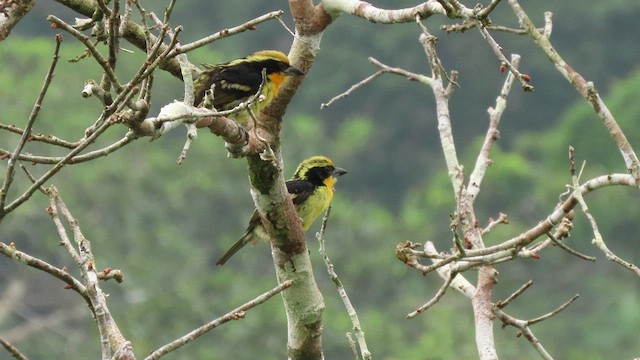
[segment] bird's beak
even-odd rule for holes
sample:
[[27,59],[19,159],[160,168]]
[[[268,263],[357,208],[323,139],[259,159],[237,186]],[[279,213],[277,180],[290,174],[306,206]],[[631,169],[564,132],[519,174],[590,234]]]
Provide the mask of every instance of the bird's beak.
[[332,176],[337,177],[343,175],[347,173],[347,171],[341,168],[337,167],[336,167],[332,173]]
[[291,66],[284,70],[284,74],[289,75],[299,76],[304,75],[304,72],[296,67]]

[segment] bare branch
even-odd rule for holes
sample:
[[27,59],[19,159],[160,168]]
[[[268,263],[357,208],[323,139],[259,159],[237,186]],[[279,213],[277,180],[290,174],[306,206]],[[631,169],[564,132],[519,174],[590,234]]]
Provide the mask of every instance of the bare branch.
[[583,197],[581,190],[584,185],[581,187],[579,184],[578,176],[574,174],[572,177],[573,185],[576,190],[572,193],[572,197],[579,203],[592,228],[594,235],[592,242],[595,245],[603,252],[604,252],[607,259],[619,264],[620,265],[636,274],[638,276],[640,276],[640,268],[634,264],[626,261],[619,257],[608,248],[599,230],[599,228],[595,219],[591,213]]
[[[51,213],[56,223],[61,240],[81,272],[86,285],[86,293],[91,304],[91,309],[97,323],[100,335],[103,359],[135,359],[130,343],[124,338],[108,309],[106,301],[106,296],[98,284],[99,278],[90,242],[86,239],[81,230],[77,219],[75,219],[62,200],[56,188],[52,186],[49,190],[49,194],[52,205]],[[71,229],[78,251],[72,248],[65,229],[61,225],[58,215],[58,209]]]
[[328,274],[335,285],[351,320],[361,354],[364,360],[370,360],[372,357],[367,345],[364,332],[361,326],[359,318],[340,279],[334,269],[334,266],[327,254],[325,245],[324,236],[329,217],[331,210],[331,206],[329,206],[323,218],[322,224],[320,232],[315,235],[320,244],[319,252],[323,259],[327,269]]
[[577,251],[569,247],[557,239],[554,235],[549,232],[548,231],[547,235],[552,242],[557,246],[569,253],[582,259],[594,262],[596,261],[596,257],[588,256]]
[[169,59],[174,57],[181,53],[185,53],[196,49],[226,37],[234,35],[249,30],[254,30],[256,25],[260,24],[266,21],[278,18],[285,13],[281,10],[273,11],[260,16],[246,22],[238,26],[221,30],[216,33],[199,40],[178,47],[170,52],[167,56]]
[[43,101],[53,77],[54,72],[59,58],[59,51],[62,39],[61,35],[55,35],[56,44],[52,61],[45,77],[45,80],[28,120],[25,128],[22,132],[22,135],[12,154],[10,154],[5,177],[4,182],[0,191],[0,220],[8,212],[12,210],[5,208],[6,197],[13,180],[15,172],[15,164],[26,143],[30,137],[32,128],[42,106]]
[[28,360],[28,358],[23,354],[14,346],[10,343],[1,337],[0,338],[0,343],[12,356],[14,358],[18,360]]
[[76,279],[65,270],[54,266],[40,259],[23,252],[16,249],[16,245],[12,242],[7,244],[0,242],[0,253],[9,258],[45,272],[63,281],[67,284],[66,288],[74,290],[84,298],[91,307],[87,294],[85,286],[80,281]]
[[368,60],[374,65],[380,68],[382,72],[394,74],[402,76],[406,78],[411,81],[416,81],[427,85],[431,85],[432,78],[423,75],[410,72],[400,68],[395,67],[391,67],[382,63],[376,59],[371,56]]
[[493,313],[500,319],[504,326],[510,325],[519,329],[527,340],[542,357],[542,358],[551,360],[553,359],[535,336],[529,326],[550,318],[556,315],[567,307],[576,300],[580,296],[576,295],[554,310],[540,317],[529,320],[519,320],[500,309],[508,305],[509,301],[518,296],[533,283],[530,281],[522,287],[506,300],[501,303],[497,302],[493,308]]
[[[74,143],[60,139],[52,135],[45,135],[32,132],[29,137],[27,141],[36,141],[68,148],[72,148],[78,145]],[[0,129],[13,133],[20,135],[24,134],[25,130],[18,127],[14,125],[9,125],[0,123]],[[8,151],[6,155],[10,154]]]
[[505,66],[520,82],[522,87],[525,92],[531,92],[535,89],[529,84],[530,78],[528,75],[520,73],[517,68],[508,60],[502,52],[502,48],[489,33],[482,23],[478,22],[477,27],[483,37],[487,42],[500,62],[500,64]]
[[578,293],[571,298],[554,310],[546,314],[536,318],[528,320],[528,325],[532,325],[545,320],[557,314],[561,311],[567,308],[572,303],[579,298],[579,297]]
[[432,72],[431,81],[430,85],[434,94],[435,99],[439,133],[447,168],[457,200],[458,200],[459,190],[463,188],[463,177],[462,168],[458,160],[452,132],[451,121],[448,104],[449,97],[443,85],[443,71],[435,49],[437,38],[426,32],[420,35],[419,40],[423,47],[427,56]]
[[9,35],[12,29],[33,7],[35,0],[15,0],[13,1],[5,1],[0,4],[0,41],[6,39]]
[[548,39],[550,38],[552,31],[553,26],[552,17],[553,16],[552,12],[548,11],[544,13],[545,22],[545,26],[542,32],[543,36]]
[[[511,71],[506,78],[500,93],[496,100],[495,108],[489,108],[489,126],[481,149],[478,155],[474,169],[470,176],[468,194],[474,202],[480,191],[481,184],[488,167],[492,164],[490,157],[491,150],[494,143],[499,137],[499,132],[498,128],[502,115],[506,109],[507,103],[507,97],[510,92],[515,76]],[[511,65],[516,71],[519,64],[520,56],[514,53],[511,58]]]
[[[500,212],[498,218],[496,219],[491,219],[490,217],[490,221],[489,223],[482,231],[482,235],[484,235],[488,233],[499,224],[509,224],[509,221],[506,214]],[[473,184],[471,181],[469,182]]]
[[[593,83],[588,81],[584,78],[568,64],[564,60],[550,42],[549,37],[544,35],[537,31],[534,25],[528,16],[519,4],[517,0],[507,0],[520,22],[520,25],[528,31],[530,36],[536,44],[548,57],[559,71],[587,101],[604,123],[605,126],[616,143],[630,172],[636,180],[636,182],[640,187],[640,162],[633,148],[612,114],[597,92]],[[551,23],[551,15],[546,15],[547,23]],[[545,27],[550,29],[550,25]]]
[[[121,139],[103,148],[72,157],[65,164],[77,164],[103,157],[108,155],[120,149],[138,138],[138,136],[132,132],[129,132]],[[65,157],[54,157],[20,154],[17,158],[18,160],[25,161],[32,163],[43,164],[56,164],[65,159]],[[0,155],[8,156],[12,153],[4,149],[0,149]],[[83,142],[79,142],[78,144],[73,143],[69,143],[71,149],[75,148]]]
[[8,213],[12,211],[30,198],[33,193],[37,190],[50,178],[62,169],[63,166],[72,158],[92,143],[95,138],[96,138],[106,130],[110,124],[109,123],[105,123],[90,136],[83,141],[80,145],[71,151],[44,174],[30,187],[19,197],[4,207],[3,214],[0,214],[0,219]]
[[[251,20],[240,26],[229,29],[224,29],[213,35],[200,41],[185,45],[185,47],[172,52],[166,58],[160,65],[160,68],[169,72],[180,79],[180,67],[177,60],[173,58],[179,53],[186,52],[223,38],[248,30],[252,30],[258,24],[281,15],[283,11],[275,11]],[[123,21],[119,30],[122,37],[138,48],[147,52],[150,39],[152,43],[158,42],[157,38],[149,33],[144,26],[141,26],[131,21]],[[97,2],[90,2],[71,0],[56,0],[56,1],[85,16],[90,17],[95,13],[98,7]],[[165,45],[161,45],[159,50],[164,52],[168,47]]]
[[534,348],[541,356],[544,360],[553,360],[553,358],[546,350],[534,334],[528,325],[527,321],[517,319],[509,315],[502,310],[494,307],[494,314],[503,322],[503,326],[510,325],[515,327],[519,329],[524,336],[524,337]]
[[384,64],[372,57],[369,57],[369,62],[381,69],[380,70],[359,82],[353,85],[346,91],[332,98],[326,103],[321,104],[321,109],[328,107],[336,101],[345,98],[356,90],[371,82],[376,78],[385,73],[389,73],[399,75],[405,77],[409,80],[418,82],[429,85],[431,84],[432,79],[423,75],[410,72],[400,68],[392,67]]
[[[320,108],[323,109],[332,105],[335,101],[339,100],[348,96],[356,90],[371,82],[376,78],[381,75],[386,71],[380,69],[379,71],[357,83],[353,85],[346,91],[332,98],[326,103],[321,104]],[[373,58],[370,59],[373,60]]]
[[53,15],[48,15],[47,20],[53,23],[57,27],[62,29],[72,35],[77,39],[82,42],[89,51],[93,57],[103,69],[110,83],[114,85],[117,92],[122,91],[122,85],[118,80],[116,75],[108,60],[104,58],[90,40],[89,36],[86,35],[74,28],[61,19]]
[[366,2],[357,0],[323,0],[321,4],[325,11],[335,17],[342,13],[354,15],[375,23],[382,23],[387,24],[413,22],[417,15],[423,20],[435,14],[441,14],[446,15],[445,9],[440,2],[433,0],[429,0],[412,8],[398,9],[384,9],[378,8]]
[[[546,220],[540,222],[535,226],[527,231],[515,237],[497,245],[481,248],[459,250],[449,256],[426,250],[433,245],[429,241],[425,245],[425,249],[422,253],[412,249],[420,245],[408,242],[396,246],[396,256],[408,266],[415,268],[425,274],[445,266],[459,273],[481,266],[504,262],[517,257],[529,257],[538,258],[538,252],[553,242],[549,239],[531,248],[526,248],[526,246],[541,236],[546,235],[554,226],[559,225],[554,235],[556,238],[565,237],[570,229],[565,223],[565,217],[573,217],[573,207],[579,202],[571,195],[564,203],[560,204]],[[581,186],[579,191],[585,194],[605,186],[621,185],[635,187],[635,181],[632,176],[625,174],[613,174],[592,179]],[[424,257],[434,259],[432,265],[426,266],[418,262],[418,257]]]
[[480,19],[486,19],[489,15],[497,6],[500,2],[500,0],[491,0],[491,2],[484,8],[478,11],[477,10],[476,16]]
[[267,292],[244,304],[219,318],[216,319],[169,343],[152,352],[145,360],[155,360],[185,345],[211,330],[223,324],[232,320],[238,320],[244,318],[247,310],[263,303],[275,295],[278,294],[288,288],[292,285],[292,281],[290,280],[284,282]]
[[530,280],[522,286],[512,294],[506,299],[502,301],[497,301],[495,304],[496,307],[501,309],[505,307],[510,304],[511,300],[512,301],[522,294],[530,287],[533,285],[533,282],[534,281]]
[[447,278],[443,284],[439,289],[432,299],[431,299],[426,303],[416,309],[414,312],[410,313],[406,316],[407,319],[411,319],[428,309],[439,301],[446,292],[446,291],[451,284],[453,280],[453,278],[458,274],[454,272],[450,272]]

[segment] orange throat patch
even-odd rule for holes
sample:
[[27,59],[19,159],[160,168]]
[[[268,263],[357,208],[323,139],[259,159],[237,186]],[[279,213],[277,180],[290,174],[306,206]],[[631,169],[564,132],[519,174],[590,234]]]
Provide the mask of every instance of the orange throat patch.
[[284,74],[280,73],[273,73],[269,75],[269,77],[270,81],[274,84],[275,88],[275,93],[277,94],[281,85],[285,81],[286,77]]

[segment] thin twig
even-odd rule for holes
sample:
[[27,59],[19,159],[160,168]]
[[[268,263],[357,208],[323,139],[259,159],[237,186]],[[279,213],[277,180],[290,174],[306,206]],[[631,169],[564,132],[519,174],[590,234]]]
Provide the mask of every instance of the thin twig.
[[527,321],[529,325],[532,325],[545,320],[557,314],[566,308],[579,298],[579,294],[576,294],[571,298],[554,310],[546,314],[536,318]]
[[277,10],[263,15],[246,22],[238,26],[222,30],[214,34],[193,42],[186,44],[175,49],[168,53],[167,58],[171,58],[176,56],[181,53],[185,53],[206,45],[217,40],[249,30],[255,29],[255,26],[263,22],[282,16],[285,13],[281,10]]
[[426,303],[419,307],[413,312],[408,314],[406,317],[407,319],[411,319],[415,317],[419,314],[423,312],[438,302],[446,292],[448,288],[451,284],[453,280],[453,278],[458,274],[454,272],[450,272],[447,278],[443,284],[439,289],[432,299],[431,299]]
[[[120,149],[131,142],[139,138],[132,132],[126,134],[123,138],[103,148],[72,157],[65,163],[70,165],[77,164],[103,157],[108,155]],[[53,157],[22,154],[18,156],[18,160],[40,164],[55,164],[65,159],[65,157]],[[10,152],[4,149],[0,149],[0,155],[10,155]],[[72,149],[78,146],[80,145],[74,145]],[[81,142],[77,144],[83,143]]]
[[[89,240],[82,233],[78,220],[73,216],[60,196],[56,188],[52,186],[48,189],[52,205],[55,210],[51,209],[54,219],[60,220],[57,214],[60,211],[71,230],[73,238],[78,250],[69,251],[76,265],[80,270],[86,285],[86,293],[91,303],[91,309],[97,324],[99,332],[103,359],[114,357],[119,358],[134,358],[133,352],[129,343],[122,334],[110,313],[106,301],[107,297],[99,285],[99,277],[94,257]],[[72,248],[64,227],[57,227],[61,238],[68,250]],[[115,357],[116,353],[123,355]]]
[[552,242],[557,246],[563,250],[573,255],[583,259],[586,260],[594,262],[596,261],[596,257],[589,256],[581,253],[571,248],[560,241],[552,234],[548,231],[547,235]]
[[[83,141],[80,145],[71,151],[44,174],[34,183],[33,183],[31,187],[24,191],[22,195],[13,201],[4,208],[4,214],[14,210],[16,208],[28,200],[34,192],[50,178],[62,169],[63,166],[72,158],[92,143],[94,139],[104,132],[110,124],[109,123],[105,123],[90,136]],[[0,218],[4,215],[0,214]]]
[[323,218],[322,225],[319,233],[315,234],[320,246],[319,251],[325,263],[329,275],[336,287],[351,320],[360,351],[364,360],[370,360],[372,356],[368,348],[366,341],[365,334],[360,323],[359,318],[341,281],[334,269],[334,266],[327,254],[325,245],[324,236],[332,206],[329,206]]
[[84,298],[87,303],[91,306],[91,304],[87,296],[85,286],[80,281],[76,279],[65,270],[56,267],[50,264],[45,261],[18,250],[13,242],[8,244],[0,241],[0,253],[9,258],[45,272],[61,280],[67,284],[66,288],[74,290]]
[[[495,107],[488,110],[489,116],[489,124],[483,144],[476,160],[476,163],[469,179],[468,192],[472,202],[476,200],[481,188],[482,182],[488,168],[492,163],[490,156],[493,145],[499,138],[499,127],[502,116],[507,106],[507,98],[511,90],[515,77],[513,72],[509,72],[505,80],[499,95],[496,99]],[[516,71],[520,61],[520,55],[512,54],[511,59],[511,65]]]
[[346,334],[347,340],[351,349],[355,360],[360,360],[360,356],[359,355],[357,346],[356,342],[353,338],[353,334],[351,332],[347,332]]
[[590,211],[586,202],[583,197],[577,174],[572,176],[573,184],[575,189],[572,195],[580,205],[592,228],[594,236],[592,243],[602,251],[608,259],[620,265],[636,274],[638,276],[640,276],[640,268],[634,264],[626,261],[619,257],[608,248],[603,238],[596,221]]
[[53,15],[49,15],[46,19],[75,37],[84,44],[94,58],[103,69],[110,83],[114,85],[116,92],[122,92],[122,85],[118,80],[114,71],[109,64],[108,60],[103,57],[102,55],[90,40],[90,37],[77,30],[61,19]]
[[530,287],[533,285],[533,281],[529,280],[528,282],[523,285],[517,290],[512,294],[504,300],[500,301],[497,301],[495,304],[496,307],[501,309],[507,306],[512,301],[522,294]]
[[369,62],[381,69],[357,83],[353,85],[348,89],[342,93],[335,96],[325,103],[321,103],[321,109],[328,107],[333,104],[333,103],[350,95],[355,91],[361,88],[371,82],[376,78],[385,73],[391,73],[405,77],[409,80],[416,81],[426,84],[430,84],[431,80],[429,77],[422,75],[410,72],[400,68],[391,67],[382,63],[373,57],[369,57]]
[[476,15],[479,19],[486,19],[490,14],[497,6],[500,2],[500,0],[491,0],[491,2],[484,8],[478,11]]
[[59,58],[59,50],[61,45],[62,37],[59,33],[55,37],[55,47],[52,61],[45,77],[44,83],[33,107],[25,128],[19,141],[9,159],[7,166],[4,182],[0,191],[0,219],[11,210],[5,209],[6,197],[13,180],[15,172],[15,165],[18,160],[18,155],[21,153],[30,137],[32,128],[42,106],[43,101],[53,77],[54,72]]
[[1,337],[0,338],[0,343],[12,356],[14,358],[18,360],[27,360],[29,359],[13,345]]
[[295,38],[296,36],[294,32],[288,27],[284,21],[281,16],[276,16],[278,17],[275,17],[286,30]]
[[108,55],[108,63],[110,68],[115,72],[117,63],[119,46],[120,40],[120,34],[119,30],[120,26],[120,0],[112,2],[113,9],[108,19],[108,25],[109,29],[108,34],[107,44],[109,52]]
[[503,322],[503,326],[510,325],[515,327],[519,329],[524,338],[528,341],[544,360],[553,360],[553,358],[547,351],[528,325],[527,321],[517,319],[510,315],[509,315],[502,310],[495,307],[493,309],[494,314]]
[[145,360],[155,360],[185,345],[211,330],[223,324],[232,320],[238,320],[245,317],[246,311],[265,302],[270,298],[288,288],[292,285],[292,281],[288,280],[279,285],[267,292],[244,304],[219,318],[216,319],[169,343],[152,352]]
[[[71,149],[75,147],[80,142],[72,142],[60,139],[52,135],[47,135],[36,133],[30,132],[28,139],[29,142],[37,141],[47,144],[55,145]],[[0,129],[9,131],[16,134],[23,135],[26,130],[18,127],[14,125],[9,125],[0,123]]]
[[548,39],[550,38],[552,32],[553,24],[552,19],[553,13],[549,11],[548,11],[544,13],[545,24],[544,28],[542,32],[543,36]]
[[[636,186],[640,185],[640,161],[634,149],[612,114],[596,90],[594,84],[588,81],[562,58],[560,54],[552,45],[548,38],[536,30],[534,24],[520,5],[517,0],[508,0],[509,4],[516,15],[522,27],[526,29],[534,42],[547,56],[558,70],[585,99],[591,106],[595,112],[602,121],[621,153],[626,166],[629,172],[636,180]],[[548,17],[546,21],[550,22],[552,18]]]
[[332,98],[326,103],[322,103],[320,107],[322,109],[326,108],[333,104],[335,101],[339,100],[348,96],[356,90],[362,87],[370,82],[379,76],[385,73],[385,70],[380,70],[375,73],[357,83],[353,85],[346,91]]
[[488,225],[482,230],[482,235],[484,235],[488,233],[494,229],[497,225],[502,224],[509,224],[509,221],[506,214],[501,212],[500,211],[498,218],[496,219],[490,219],[490,221]]
[[430,85],[433,79],[430,77],[424,75],[413,73],[403,69],[386,65],[376,59],[370,56],[368,59],[370,63],[380,68],[382,71],[402,76],[406,78],[411,81],[416,81],[428,85]]
[[487,42],[500,62],[500,63],[505,65],[510,72],[518,79],[522,87],[525,92],[533,92],[534,87],[528,83],[531,79],[520,72],[505,56],[502,52],[501,46],[494,39],[486,28],[478,21],[477,27],[483,37]]

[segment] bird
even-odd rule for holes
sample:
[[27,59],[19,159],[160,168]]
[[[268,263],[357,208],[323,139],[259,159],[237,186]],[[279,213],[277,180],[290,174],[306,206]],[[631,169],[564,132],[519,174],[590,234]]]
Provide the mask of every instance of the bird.
[[[265,107],[277,94],[281,86],[288,76],[299,76],[304,75],[303,71],[291,65],[288,58],[284,53],[274,50],[262,50],[242,58],[219,64],[201,64],[204,68],[194,82],[194,103],[196,107],[205,106],[209,108],[213,106],[217,111],[229,110],[248,100],[252,96],[256,94],[263,80],[262,71],[266,71],[266,80],[261,92],[262,98],[257,100],[251,107],[252,112],[257,113]],[[234,117],[238,122],[247,118],[247,111],[241,111]],[[208,90],[212,91],[213,99],[211,104],[205,104],[205,95]]]
[[[334,187],[338,177],[347,173],[344,169],[335,166],[332,160],[324,156],[314,156],[302,161],[298,166],[292,178],[286,181],[286,186],[298,214],[302,221],[302,225],[305,231],[309,228],[321,213],[327,209],[331,202],[334,194]],[[243,236],[217,260],[216,265],[221,266],[233,255],[249,243],[255,244],[260,241],[269,241],[269,237],[261,221],[259,213],[256,209],[252,215],[247,229]]]

